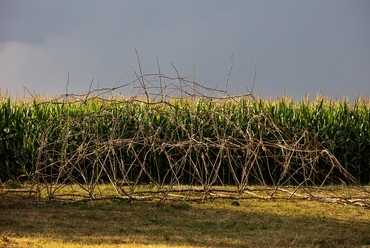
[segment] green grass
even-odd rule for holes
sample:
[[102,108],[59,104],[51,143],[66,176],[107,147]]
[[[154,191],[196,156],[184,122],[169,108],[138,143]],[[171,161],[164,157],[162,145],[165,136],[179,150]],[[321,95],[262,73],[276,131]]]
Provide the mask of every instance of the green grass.
[[34,204],[25,195],[9,193],[0,196],[0,247],[185,247],[370,247],[370,210],[359,207],[325,203],[305,200],[271,200],[251,199],[239,200],[237,205],[233,200],[220,199],[212,201],[200,202],[169,201],[165,202],[156,201],[134,202],[107,200],[92,201],[66,204],[56,203]]

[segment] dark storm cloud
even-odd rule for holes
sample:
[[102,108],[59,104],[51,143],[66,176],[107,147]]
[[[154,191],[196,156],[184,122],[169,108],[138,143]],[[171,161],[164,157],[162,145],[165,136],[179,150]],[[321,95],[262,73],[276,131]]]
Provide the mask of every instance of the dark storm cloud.
[[321,90],[329,96],[348,94],[352,98],[363,92],[369,91],[370,65],[370,1],[343,1],[339,0],[313,1],[282,0],[278,1],[172,1],[125,1],[115,0],[105,1],[91,0],[69,1],[42,0],[28,1],[0,1],[0,88],[21,94],[24,86],[36,92],[54,92],[59,93],[64,92],[68,70],[71,78],[70,86],[72,91],[86,91],[92,79],[101,87],[113,86],[128,70],[137,68],[136,48],[139,53],[144,73],[155,73],[157,69],[156,58],[158,54],[163,72],[173,75],[176,71],[171,67],[172,62],[183,76],[191,75],[196,65],[199,79],[213,87],[217,85],[224,87],[231,63],[230,56],[234,54],[234,65],[229,84],[230,91],[244,92],[252,84],[255,58],[257,62],[257,81],[254,90],[273,96],[287,93],[299,97],[306,93],[314,95]]
[[1,43],[14,40],[26,43],[42,43],[50,34],[63,32],[69,27],[64,25],[69,17],[65,15],[66,11],[66,7],[61,2],[51,1],[30,1],[6,0],[0,2],[0,41]]

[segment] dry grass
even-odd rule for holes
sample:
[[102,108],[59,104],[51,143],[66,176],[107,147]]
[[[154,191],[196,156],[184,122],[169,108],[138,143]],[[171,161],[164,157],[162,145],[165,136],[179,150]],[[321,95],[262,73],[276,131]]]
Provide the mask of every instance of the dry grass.
[[276,200],[246,199],[237,202],[230,200],[220,199],[203,203],[197,202],[171,201],[163,202],[154,201],[148,202],[140,202],[136,201],[129,203],[125,201],[103,200],[67,204],[53,203],[38,205],[30,202],[23,194],[8,194],[0,195],[0,247],[161,247],[370,247],[370,210],[355,206],[349,206],[304,200]]

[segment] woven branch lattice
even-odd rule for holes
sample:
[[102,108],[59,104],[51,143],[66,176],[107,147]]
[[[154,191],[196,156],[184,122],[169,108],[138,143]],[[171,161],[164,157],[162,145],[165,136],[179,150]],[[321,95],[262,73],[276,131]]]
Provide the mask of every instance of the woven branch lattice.
[[[246,102],[256,102],[251,91],[244,95],[229,95],[226,90],[208,88],[194,80],[183,79],[177,72],[177,77],[169,77],[162,74],[142,74],[140,69],[140,74],[134,73],[134,79],[131,83],[110,89],[102,89],[91,91],[85,95],[76,95],[68,94],[54,103],[83,106],[93,102],[104,103],[97,109],[86,112],[63,113],[57,120],[51,120],[40,141],[34,183],[37,188],[40,199],[91,199],[111,197],[130,200],[139,199],[202,199],[219,197],[242,198],[247,196],[268,198],[285,196],[296,197],[321,198],[328,185],[351,185],[364,191],[341,165],[332,153],[307,131],[284,125],[273,119],[261,108],[257,111]],[[126,99],[113,94],[121,89],[129,86],[133,88],[131,97]],[[236,111],[242,117],[235,116]]]

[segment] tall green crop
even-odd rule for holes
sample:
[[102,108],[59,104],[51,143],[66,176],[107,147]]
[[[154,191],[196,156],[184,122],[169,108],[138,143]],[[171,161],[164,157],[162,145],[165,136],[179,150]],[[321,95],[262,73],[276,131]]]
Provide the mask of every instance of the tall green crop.
[[[144,158],[149,163],[148,168],[150,174],[155,174],[159,181],[171,168],[167,157],[172,157],[172,161],[182,161],[181,156],[188,155],[189,161],[208,164],[212,161],[218,161],[219,150],[210,146],[204,150],[186,150],[186,147],[174,147],[165,151],[159,149],[163,142],[187,144],[186,141],[215,144],[226,141],[231,137],[242,146],[247,145],[248,137],[256,137],[265,142],[277,142],[281,139],[294,140],[306,129],[319,143],[331,150],[344,167],[354,175],[360,182],[370,183],[370,105],[369,100],[359,98],[351,104],[348,100],[331,100],[321,96],[314,100],[306,97],[297,102],[288,97],[273,100],[266,100],[259,97],[254,100],[249,98],[229,99],[196,98],[192,99],[179,98],[165,103],[159,102],[148,103],[121,99],[101,99],[93,97],[84,101],[69,100],[35,99],[12,100],[8,97],[2,97],[0,101],[0,179],[5,180],[21,176],[30,179],[34,173],[37,155],[39,151],[42,134],[48,131],[47,144],[58,144],[53,149],[72,153],[84,142],[95,137],[96,147],[110,140],[137,140],[142,144],[133,144],[130,148],[120,147],[114,148],[123,161],[136,161]],[[261,164],[271,163],[271,156],[281,156],[281,149],[272,149],[268,156],[262,151],[260,155]],[[232,183],[230,168],[226,166],[220,169],[220,177]],[[248,156],[236,150],[227,154],[237,157]],[[195,173],[195,169],[189,165],[184,166],[189,175]],[[136,168],[130,175],[140,172],[140,166],[135,162],[131,163]],[[182,182],[191,182],[195,180],[183,174]],[[195,152],[207,153],[207,159],[202,160],[202,155]],[[261,169],[269,178],[267,166]],[[134,158],[132,150],[136,152],[139,157]],[[227,164],[226,160],[219,164]],[[235,165],[238,169],[242,165]],[[52,155],[57,159],[57,155]]]

